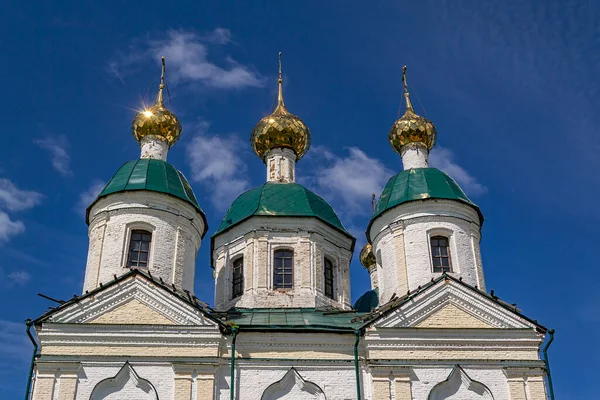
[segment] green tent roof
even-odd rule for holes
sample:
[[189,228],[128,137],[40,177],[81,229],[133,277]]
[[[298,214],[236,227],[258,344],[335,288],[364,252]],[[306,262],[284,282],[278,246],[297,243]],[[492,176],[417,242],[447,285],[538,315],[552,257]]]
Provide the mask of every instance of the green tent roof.
[[374,219],[388,210],[398,205],[412,201],[431,199],[446,199],[460,201],[473,207],[477,212],[482,223],[483,221],[483,216],[480,210],[467,196],[453,179],[443,172],[434,168],[412,168],[414,169],[404,170],[391,178],[387,183],[381,195],[371,218],[370,226]]
[[91,205],[87,208],[86,219],[88,223],[89,212],[92,206],[100,199],[113,193],[144,190],[162,193],[176,197],[189,203],[201,214],[205,222],[205,233],[208,228],[205,215],[200,207],[189,183],[182,173],[170,164],[162,160],[148,159],[139,159],[126,162],[114,175]]
[[231,206],[213,237],[223,232],[253,216],[275,216],[298,217],[315,217],[336,228],[347,235],[351,236],[346,230],[330,205],[322,198],[313,192],[296,183],[276,183],[268,182],[258,187],[250,190],[238,197]]

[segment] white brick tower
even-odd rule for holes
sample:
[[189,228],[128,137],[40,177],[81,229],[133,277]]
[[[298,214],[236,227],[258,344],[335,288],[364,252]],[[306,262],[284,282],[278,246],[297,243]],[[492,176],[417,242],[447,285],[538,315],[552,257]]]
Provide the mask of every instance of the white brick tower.
[[236,307],[316,307],[327,306],[350,309],[350,281],[349,268],[355,240],[345,229],[330,205],[321,197],[295,182],[295,163],[308,151],[310,144],[310,131],[302,120],[288,111],[284,102],[280,52],[279,65],[277,106],[273,112],[259,121],[251,133],[251,142],[253,150],[266,165],[266,183],[239,196],[233,203],[213,237],[211,243],[215,281],[215,307],[220,310]]
[[88,224],[89,247],[83,291],[90,291],[135,268],[145,271],[164,282],[193,292],[196,256],[202,239],[208,228],[205,217],[188,182],[182,173],[166,162],[167,150],[180,138],[181,126],[175,115],[165,108],[163,98],[165,64],[163,58],[163,69],[156,103],[151,107],[137,114],[133,122],[133,134],[141,148],[141,158],[126,163],[119,169],[87,210],[86,220]]
[[386,302],[394,295],[401,296],[422,286],[445,272],[459,278],[469,284],[484,289],[484,280],[479,246],[483,217],[478,207],[472,203],[452,178],[441,171],[428,167],[428,155],[436,140],[436,128],[430,121],[416,114],[411,103],[406,80],[406,67],[403,67],[403,75],[406,103],[406,110],[403,116],[395,122],[389,133],[390,144],[402,157],[404,170],[389,180],[380,197],[366,232],[368,239],[372,246],[377,267],[370,273],[378,275],[372,282],[378,282],[380,301]]

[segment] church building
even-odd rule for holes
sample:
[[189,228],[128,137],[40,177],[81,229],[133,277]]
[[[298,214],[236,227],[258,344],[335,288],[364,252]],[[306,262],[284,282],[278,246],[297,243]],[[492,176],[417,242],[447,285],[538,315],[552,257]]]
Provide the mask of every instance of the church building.
[[[132,131],[141,148],[141,156],[122,165],[86,211],[89,247],[82,294],[58,305],[27,325],[36,332],[39,348],[33,362],[27,397],[34,400],[277,400],[493,400],[554,400],[546,353],[554,332],[486,290],[480,247],[483,214],[450,176],[428,165],[428,156],[437,139],[434,123],[416,114],[411,102],[404,68],[403,76],[406,110],[387,133],[390,145],[401,156],[404,169],[390,178],[378,199],[366,230],[367,243],[358,254],[370,277],[371,289],[352,304],[350,268],[356,241],[325,199],[295,181],[305,155],[310,149],[309,127],[288,109],[284,101],[280,58],[277,108],[257,123],[250,135],[251,148],[266,166],[265,183],[238,196],[217,227],[209,228],[205,214],[184,174],[166,161],[169,149],[180,139],[182,124],[164,105],[165,59],[156,103],[134,116]],[[215,292],[213,306],[194,295],[196,256],[201,245],[210,246]],[[384,145],[383,133],[371,132]]]

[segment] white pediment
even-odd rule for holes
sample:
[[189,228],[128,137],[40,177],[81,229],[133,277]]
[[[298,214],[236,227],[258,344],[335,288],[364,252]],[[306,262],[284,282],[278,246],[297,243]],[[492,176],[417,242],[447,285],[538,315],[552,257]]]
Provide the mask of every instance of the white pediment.
[[417,295],[409,301],[398,306],[395,310],[372,324],[373,327],[380,328],[482,328],[511,329],[532,328],[536,326],[524,318],[502,306],[488,297],[473,290],[460,283],[450,280],[441,280],[441,281]]
[[167,290],[139,275],[133,275],[121,281],[106,287],[98,292],[66,307],[51,315],[47,321],[53,323],[98,324],[156,325],[218,326],[217,324],[205,316],[202,311]]

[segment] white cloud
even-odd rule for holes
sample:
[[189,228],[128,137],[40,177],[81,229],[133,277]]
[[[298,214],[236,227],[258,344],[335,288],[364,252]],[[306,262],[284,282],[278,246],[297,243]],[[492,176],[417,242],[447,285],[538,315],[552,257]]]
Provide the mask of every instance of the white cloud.
[[9,215],[2,211],[0,211],[0,243],[8,241],[11,237],[19,234],[24,232],[25,228],[24,224],[20,221],[14,221],[10,219]]
[[307,185],[316,186],[317,191],[339,205],[339,211],[349,216],[362,215],[368,215],[372,212],[371,201],[373,192],[377,196],[379,196],[385,184],[394,173],[383,164],[380,160],[370,157],[360,149],[353,147],[347,149],[348,156],[339,156],[322,147],[313,147],[307,158],[311,163],[316,163],[316,167],[310,168],[314,173],[306,178]]
[[123,82],[128,70],[133,66],[151,59],[159,60],[163,55],[167,62],[167,71],[170,83],[201,83],[208,86],[223,89],[237,89],[247,87],[262,87],[266,80],[257,72],[237,62],[230,57],[225,58],[223,65],[218,65],[213,61],[209,60],[209,45],[224,45],[231,42],[231,32],[223,28],[216,28],[212,33],[203,36],[194,32],[179,30],[170,30],[166,32],[166,39],[156,40],[139,41],[130,47],[128,53],[120,55],[117,59],[110,62],[107,67],[108,73]]
[[8,273],[7,278],[16,284],[22,286],[28,283],[31,279],[31,274],[25,271],[15,271],[15,272]]
[[6,211],[12,212],[25,210],[33,207],[41,202],[43,195],[34,191],[23,190],[17,187],[9,180],[5,178],[0,178],[0,243],[8,241],[11,237],[19,234],[25,232],[25,225],[20,221],[12,220]]
[[96,198],[106,185],[103,181],[96,179],[91,184],[88,189],[83,192],[79,194],[79,199],[76,205],[76,210],[80,215],[84,215],[87,208]]
[[486,193],[488,189],[482,184],[478,182],[476,178],[463,168],[454,162],[454,154],[448,149],[438,146],[432,150],[429,156],[429,167],[437,168],[445,172],[456,181],[463,190],[468,194],[474,196],[480,195]]
[[247,177],[247,167],[240,156],[239,149],[244,148],[245,144],[237,137],[233,135],[226,135],[206,134],[207,123],[201,122],[198,128],[199,133],[192,139],[187,148],[187,155],[191,170],[191,180],[200,183],[205,186],[205,190],[215,207],[221,211],[226,209],[238,195],[248,188],[250,183]]
[[9,211],[18,211],[28,209],[33,207],[41,202],[43,195],[34,191],[22,190],[17,187],[9,180],[4,178],[0,178],[0,206],[7,209]]
[[42,139],[37,139],[33,142],[50,153],[52,165],[54,169],[64,176],[72,176],[73,174],[70,168],[70,158],[67,151],[68,145],[68,141],[67,137],[63,135],[53,136]]
[[231,32],[229,29],[217,27],[214,31],[209,34],[207,38],[210,42],[223,45],[231,42],[232,36]]

